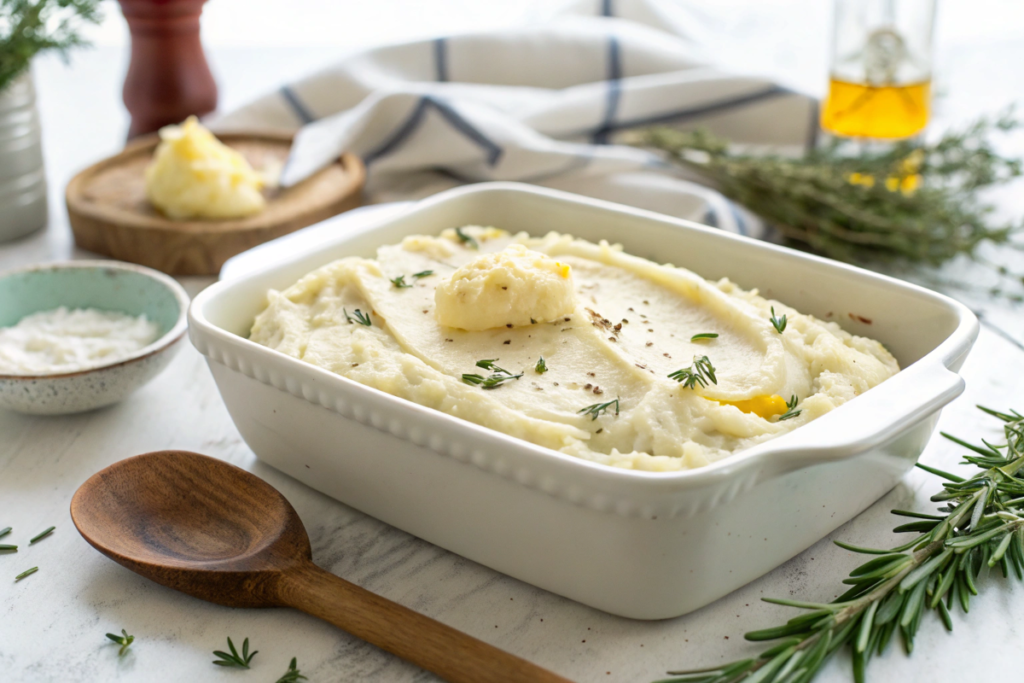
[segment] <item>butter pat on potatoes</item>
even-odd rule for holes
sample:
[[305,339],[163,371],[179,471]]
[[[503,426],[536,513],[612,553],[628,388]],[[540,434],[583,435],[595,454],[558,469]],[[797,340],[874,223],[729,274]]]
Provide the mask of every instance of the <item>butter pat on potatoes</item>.
[[512,244],[499,252],[485,253],[457,269],[448,280],[440,284],[435,291],[436,319],[443,326],[472,331],[552,322],[575,311],[576,299],[570,266],[520,244]]
[[223,144],[193,116],[188,118],[183,124],[164,127],[159,133],[161,140],[154,154],[153,162],[147,167],[145,175],[147,199],[161,212],[171,219],[226,219],[246,217],[261,212],[267,203],[261,193],[265,180],[240,153]]

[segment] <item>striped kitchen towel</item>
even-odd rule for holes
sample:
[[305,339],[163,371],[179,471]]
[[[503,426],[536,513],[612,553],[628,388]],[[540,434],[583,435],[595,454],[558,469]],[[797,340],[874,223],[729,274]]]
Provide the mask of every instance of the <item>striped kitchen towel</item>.
[[367,197],[374,202],[419,198],[459,184],[495,180],[515,180],[583,194],[702,222],[760,238],[766,230],[755,218],[649,152],[616,143],[623,131],[658,123],[704,128],[741,144],[796,146],[811,144],[818,127],[816,101],[763,78],[729,73],[707,63],[693,37],[701,30],[682,4],[668,0],[575,0],[543,21],[519,27],[387,46],[365,51],[266,96],[214,122],[215,129],[270,127],[299,129],[281,180],[286,187],[300,182],[347,150],[363,157],[368,168]]

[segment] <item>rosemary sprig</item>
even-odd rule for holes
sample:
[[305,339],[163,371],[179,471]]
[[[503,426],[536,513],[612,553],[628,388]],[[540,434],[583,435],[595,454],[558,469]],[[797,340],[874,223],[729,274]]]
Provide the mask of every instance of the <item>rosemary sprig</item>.
[[[838,260],[864,264],[883,263],[939,265],[963,255],[973,258],[980,243],[1013,244],[1022,227],[1020,222],[997,224],[983,189],[1006,182],[1022,175],[1022,160],[1003,157],[992,137],[1021,127],[1012,108],[994,118],[983,118],[961,130],[950,130],[935,142],[920,138],[867,149],[853,155],[841,139],[798,157],[774,154],[745,153],[703,130],[683,131],[663,126],[633,133],[631,143],[661,150],[671,162],[693,170],[726,196],[762,218],[793,243]],[[985,264],[1019,292],[1021,275]]]
[[792,395],[790,399],[786,403],[787,411],[778,417],[778,422],[797,417],[803,411],[795,409],[798,403],[798,398],[796,395]]
[[244,638],[241,655],[237,651],[230,637],[228,637],[227,642],[230,650],[230,654],[222,651],[214,651],[213,654],[220,659],[212,661],[213,664],[224,667],[228,667],[249,669],[251,660],[259,651],[248,652],[249,646],[249,638]]
[[468,235],[464,232],[462,227],[457,227],[455,230],[456,235],[461,243],[465,245],[468,248],[479,250],[479,244],[472,236]]
[[297,658],[293,657],[291,660],[289,668],[275,683],[296,683],[301,680],[308,680],[308,678],[302,674],[297,668]]
[[967,479],[920,463],[916,466],[946,480],[931,500],[942,504],[939,515],[893,510],[893,514],[916,519],[893,530],[916,533],[913,539],[890,550],[863,548],[836,541],[839,546],[851,551],[876,556],[852,571],[844,583],[851,587],[830,604],[765,598],[767,602],[806,610],[783,625],[745,634],[750,641],[781,640],[757,657],[703,670],[668,672],[677,677],[663,680],[691,683],[760,683],[813,680],[830,656],[844,646],[851,650],[854,680],[862,683],[870,657],[882,654],[898,631],[907,654],[912,652],[915,636],[925,612],[934,610],[947,629],[952,630],[950,611],[958,604],[967,614],[971,597],[979,594],[977,582],[984,567],[999,567],[1004,577],[1024,578],[1024,416],[1015,411],[1003,413],[979,406],[981,410],[1004,422],[1005,445],[974,445],[943,433],[944,437],[970,450],[961,464],[978,466],[982,471]]
[[462,374],[462,380],[464,383],[480,387],[484,389],[493,389],[505,382],[513,379],[517,380],[523,376],[523,373],[516,375],[494,364],[499,359],[484,359],[476,362],[476,366],[484,369],[491,370],[492,374],[486,378],[479,374]]
[[135,637],[132,635],[127,634],[126,630],[122,629],[121,636],[107,632],[106,637],[115,643],[122,645],[117,656],[123,656],[134,641]]
[[372,321],[367,314],[362,313],[360,309],[355,309],[354,315],[350,316],[345,308],[342,309],[348,323],[357,323],[368,327],[372,325]]
[[31,539],[30,538],[29,545],[34,544],[48,536],[55,530],[55,526],[51,526]]
[[12,527],[9,526],[2,529],[0,529],[0,538],[1,538],[7,535],[12,532]]
[[411,288],[413,284],[405,283],[405,274],[390,279],[390,281],[394,287],[401,289],[402,288]]
[[785,331],[787,324],[787,315],[784,314],[780,317],[776,317],[773,305],[771,308],[771,314],[770,321],[778,333],[781,334]]
[[413,274],[412,277],[417,280],[423,278],[430,276],[434,274],[434,270],[424,270]]
[[606,413],[614,405],[615,416],[619,416],[620,405],[618,397],[612,401],[593,404],[578,411],[578,414],[590,415],[592,420],[595,421],[602,413]]
[[0,544],[0,551],[17,551],[18,547],[17,545],[7,544]]
[[694,356],[692,365],[669,374],[668,377],[679,382],[685,387],[691,389],[695,389],[697,385],[702,387],[706,387],[709,380],[713,383],[717,385],[717,379],[715,373],[715,369],[706,355],[701,357]]
[[15,577],[15,583],[38,571],[38,567],[33,567],[23,572]]
[[702,340],[708,340],[715,339],[719,337],[719,333],[700,333],[692,336],[691,338],[691,342],[696,342]]
[[535,370],[538,374],[542,374],[548,371],[545,359],[541,356],[537,362],[535,366]]

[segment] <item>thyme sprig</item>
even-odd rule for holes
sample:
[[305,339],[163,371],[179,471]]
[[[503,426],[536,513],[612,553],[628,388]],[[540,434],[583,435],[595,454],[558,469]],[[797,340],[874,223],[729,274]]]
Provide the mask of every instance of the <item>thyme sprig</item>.
[[229,636],[227,642],[229,647],[230,653],[226,653],[222,651],[214,651],[213,654],[219,659],[212,662],[214,665],[225,667],[249,669],[251,661],[258,651],[249,652],[249,639],[246,637],[243,642],[241,655],[240,655]]
[[777,229],[790,242],[837,260],[868,265],[886,263],[938,266],[961,255],[976,259],[1020,292],[1020,274],[984,262],[975,252],[982,243],[1015,245],[1012,238],[1024,228],[1020,221],[997,224],[992,218],[997,215],[981,191],[1022,175],[1022,159],[1002,157],[992,137],[1021,127],[1011,108],[995,117],[981,119],[961,130],[950,130],[936,140],[915,139],[862,149],[850,155],[850,145],[840,139],[798,157],[742,151],[703,130],[685,131],[660,126],[631,134],[628,142],[662,151],[669,161],[699,174],[711,185]]
[[423,278],[430,276],[434,274],[434,270],[425,270],[413,274],[412,277],[417,280]]
[[291,660],[289,668],[275,683],[296,683],[301,680],[308,680],[308,678],[299,671],[297,667],[297,658],[293,657]]
[[465,233],[462,227],[455,228],[455,233],[460,242],[468,248],[479,250],[479,245],[475,238]]
[[782,421],[794,418],[800,415],[802,411],[797,409],[796,408],[799,399],[796,395],[792,395],[790,399],[786,403],[787,411],[778,417],[778,421]]
[[981,471],[968,479],[920,463],[916,466],[946,480],[931,500],[942,504],[937,515],[895,510],[891,513],[916,520],[893,529],[898,533],[915,533],[915,538],[892,549],[864,548],[836,541],[845,550],[876,556],[852,571],[843,582],[851,588],[831,603],[764,598],[768,602],[806,610],[783,625],[745,634],[748,641],[781,641],[756,657],[709,669],[668,672],[676,677],[663,680],[684,683],[775,683],[812,680],[832,654],[844,647],[851,649],[854,681],[863,682],[870,657],[882,654],[898,631],[907,654],[912,653],[915,636],[926,611],[934,611],[948,630],[952,630],[950,611],[958,604],[967,614],[971,597],[979,594],[978,585],[983,568],[999,567],[1004,577],[1024,580],[1024,415],[1014,411],[1004,413],[978,406],[982,411],[1004,422],[1005,444],[974,445],[944,433],[944,437],[969,450],[961,464],[977,466]]
[[476,362],[476,366],[493,372],[489,377],[485,377],[479,374],[462,374],[462,380],[464,383],[480,387],[484,389],[493,389],[505,382],[513,379],[517,380],[523,376],[523,373],[516,375],[494,364],[499,359],[484,359]]
[[121,636],[107,632],[106,637],[115,643],[121,645],[118,656],[123,656],[134,641],[135,637],[132,635],[127,634],[126,630],[122,629]]
[[411,288],[413,285],[405,282],[405,274],[390,279],[390,281],[394,287],[399,289],[404,288]]
[[348,313],[346,308],[343,308],[343,312],[347,321],[350,323],[357,323],[368,327],[372,325],[372,322],[368,314],[362,313],[360,309],[355,309],[354,313],[351,317]]
[[578,411],[578,414],[590,415],[592,420],[595,421],[601,414],[605,413],[614,405],[614,415],[619,416],[620,406],[619,398],[617,398],[612,401],[593,404]]
[[779,334],[781,334],[785,331],[787,324],[787,315],[784,314],[780,317],[776,317],[773,305],[771,308],[771,313],[770,322]]
[[693,361],[691,366],[670,373],[668,377],[675,380],[680,383],[685,387],[691,389],[695,389],[697,385],[702,387],[706,387],[709,381],[717,385],[717,379],[715,374],[715,370],[707,355],[703,356],[694,356]]

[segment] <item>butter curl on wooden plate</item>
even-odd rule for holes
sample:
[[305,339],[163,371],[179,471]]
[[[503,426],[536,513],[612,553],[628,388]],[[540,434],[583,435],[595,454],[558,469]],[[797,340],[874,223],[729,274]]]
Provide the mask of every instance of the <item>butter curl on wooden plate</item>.
[[[145,170],[160,139],[153,135],[130,142],[122,152],[81,171],[68,183],[65,194],[68,215],[76,243],[81,248],[111,257],[144,265],[169,274],[184,275],[216,275],[227,259],[250,248],[359,206],[366,170],[358,157],[345,153],[335,162],[293,187],[263,189],[267,207],[257,214],[237,219],[211,220],[173,220],[164,216],[151,205],[146,195]],[[218,139],[244,156],[254,169],[284,165],[294,136],[288,131],[218,133]]]

